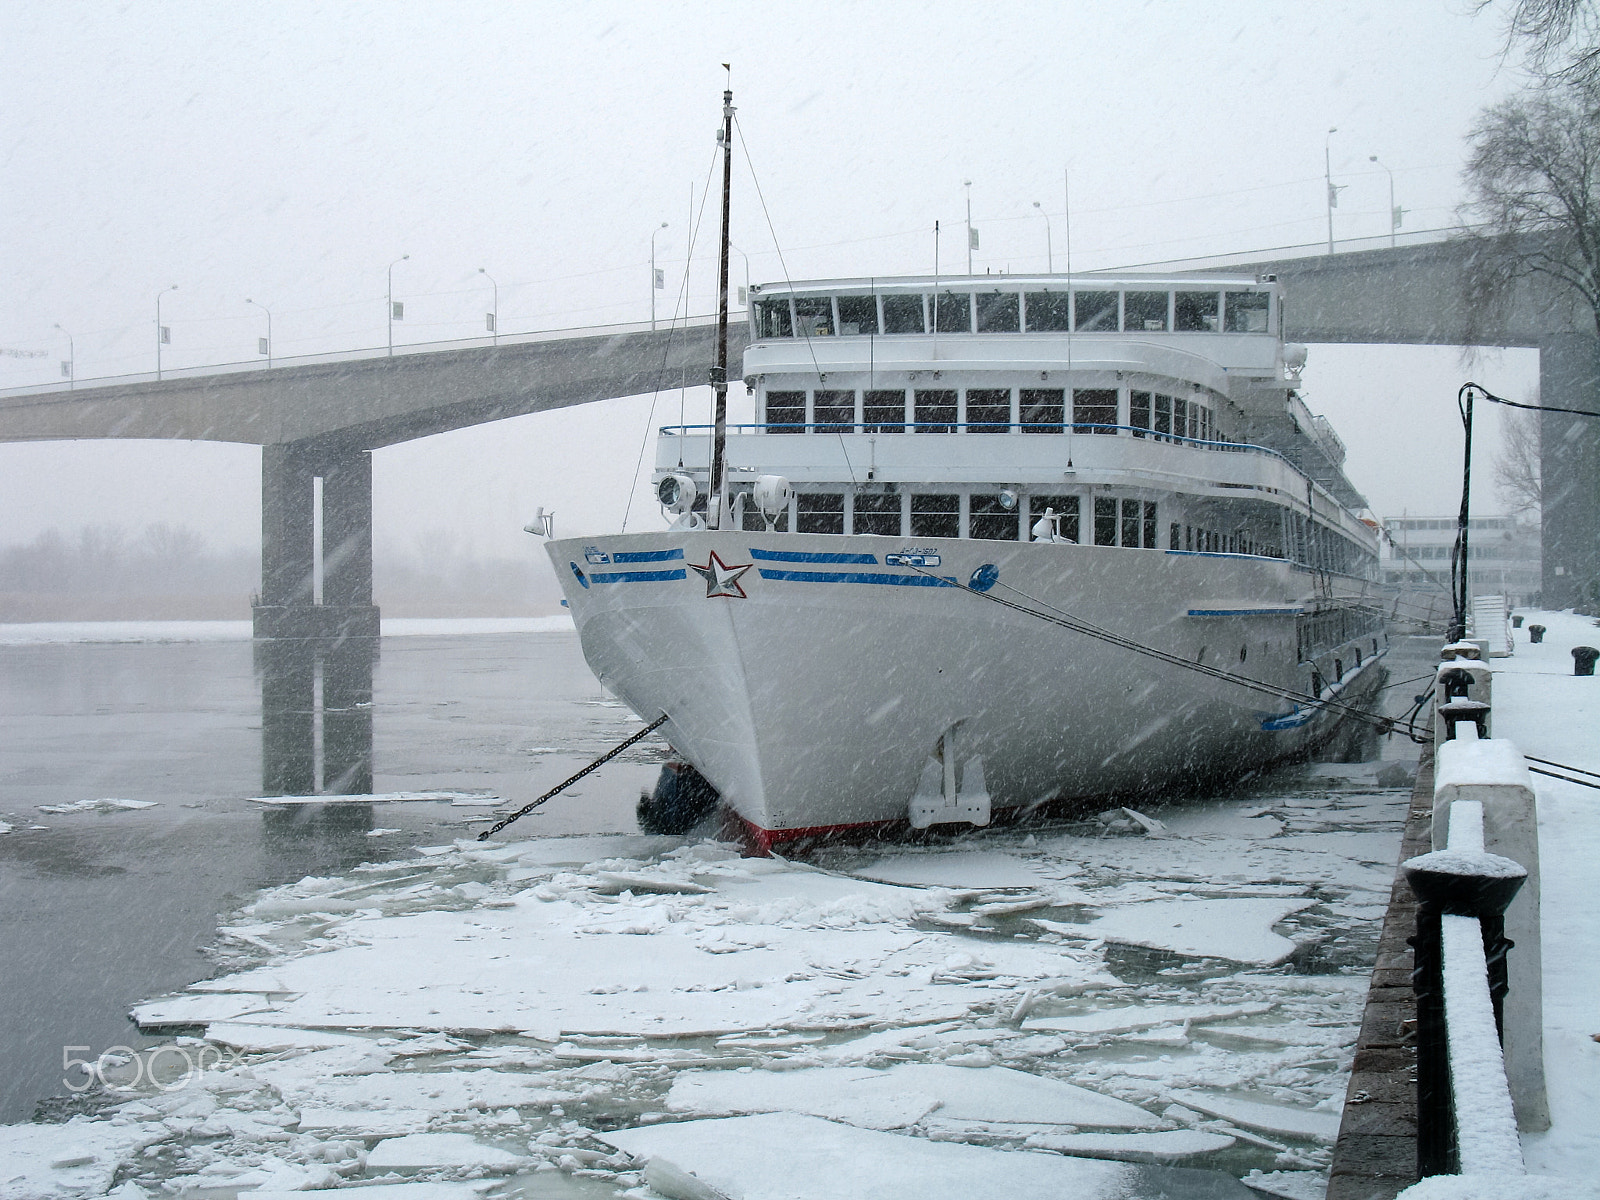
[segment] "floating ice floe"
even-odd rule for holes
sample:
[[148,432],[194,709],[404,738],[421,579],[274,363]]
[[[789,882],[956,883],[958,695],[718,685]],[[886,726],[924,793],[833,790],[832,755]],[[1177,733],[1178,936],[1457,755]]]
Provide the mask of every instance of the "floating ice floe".
[[899,885],[961,889],[1032,889],[1047,883],[1047,879],[1016,855],[989,851],[957,851],[941,853],[906,854],[887,857],[854,869],[853,873],[861,878]]
[[366,1166],[372,1170],[414,1171],[438,1167],[471,1167],[508,1171],[529,1163],[529,1158],[478,1142],[470,1133],[417,1133],[380,1141],[367,1155]]
[[1275,965],[1290,958],[1298,944],[1273,932],[1271,927],[1286,916],[1316,905],[1315,899],[1244,898],[1240,899],[1178,899],[1143,902],[1119,906],[1083,925],[1036,919],[1037,926],[1057,933],[1185,954],[1259,965]]
[[64,815],[91,812],[112,813],[126,811],[135,811],[157,806],[158,802],[115,798],[103,798],[101,799],[87,799],[70,803],[50,805],[35,805],[36,810],[53,815]]
[[436,790],[432,791],[404,791],[370,794],[334,794],[287,796],[260,796],[247,798],[251,802],[274,807],[298,806],[322,804],[370,804],[420,802],[448,802],[454,807],[492,807],[505,803],[502,798],[489,793],[473,791]]
[[1196,1130],[1184,1129],[1127,1134],[1107,1133],[1038,1134],[1029,1137],[1024,1144],[1030,1148],[1051,1150],[1070,1155],[1141,1163],[1171,1163],[1212,1153],[1233,1146],[1236,1139],[1228,1135]]
[[[483,1192],[483,1184],[479,1182],[420,1181],[410,1183],[366,1185],[361,1187],[359,1200],[476,1200]],[[243,1193],[251,1200],[308,1200],[306,1191],[278,1191],[266,1189],[258,1189]]]
[[1250,1190],[1224,1177],[1177,1168],[1140,1166],[1049,1154],[1017,1153],[861,1129],[807,1116],[773,1114],[725,1119],[671,1123],[601,1134],[601,1139],[649,1163],[645,1178],[654,1185],[675,1178],[674,1196],[710,1200],[719,1195],[740,1200],[794,1200],[797,1180],[818,1181],[814,1194],[892,1200],[1060,1200],[1125,1200],[1129,1197],[1194,1194],[1217,1200],[1251,1200]]
[[1253,1002],[1236,1005],[1130,1005],[1093,1010],[1074,1016],[1029,1019],[1024,1022],[1023,1029],[1059,1032],[1082,1037],[1105,1036],[1168,1025],[1216,1021],[1263,1014],[1275,1006],[1270,1002]]
[[118,1167],[129,1158],[170,1135],[162,1123],[133,1122],[116,1125],[79,1116],[61,1124],[0,1126],[0,1194],[11,1200],[67,1200],[74,1197],[103,1195],[110,1187]]
[[1337,1137],[1341,1119],[1339,1112],[1310,1110],[1263,1102],[1243,1099],[1236,1096],[1174,1089],[1171,1096],[1180,1104],[1211,1116],[1263,1132],[1316,1140],[1331,1143]]

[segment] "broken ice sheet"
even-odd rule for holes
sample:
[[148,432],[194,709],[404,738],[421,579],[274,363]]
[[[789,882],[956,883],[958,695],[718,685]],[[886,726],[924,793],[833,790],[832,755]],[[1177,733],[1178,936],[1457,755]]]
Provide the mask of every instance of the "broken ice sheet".
[[1271,927],[1290,914],[1315,906],[1315,899],[1246,898],[1242,899],[1191,899],[1150,901],[1119,906],[1083,925],[1033,919],[1037,927],[1069,936],[1096,939],[1190,955],[1263,965],[1274,965],[1285,961],[1297,950],[1297,944],[1273,932]]
[[106,798],[102,799],[88,799],[75,802],[55,805],[35,805],[36,810],[49,814],[58,815],[91,812],[111,813],[145,809],[157,806],[158,802],[129,799]]
[[960,889],[1035,889],[1050,881],[1014,854],[995,851],[956,851],[950,852],[893,855],[856,868],[852,872],[860,878],[901,885]]

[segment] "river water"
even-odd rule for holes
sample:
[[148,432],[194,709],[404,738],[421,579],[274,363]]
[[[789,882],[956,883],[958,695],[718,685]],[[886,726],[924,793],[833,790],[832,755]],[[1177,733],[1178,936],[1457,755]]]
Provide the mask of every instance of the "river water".
[[[64,1056],[93,1057],[111,1047],[149,1045],[125,1015],[132,1004],[208,976],[218,917],[259,888],[330,874],[476,833],[491,817],[491,808],[428,802],[274,809],[252,801],[268,782],[306,766],[294,756],[353,760],[334,723],[305,721],[306,743],[285,749],[282,712],[263,714],[263,694],[276,695],[273,670],[244,638],[197,635],[192,627],[118,634],[115,628],[52,643],[0,637],[0,825],[0,937],[0,1123],[28,1120],[41,1102],[63,1094]],[[370,736],[370,777],[375,794],[440,790],[489,793],[511,806],[524,804],[632,731],[638,723],[594,681],[572,632],[476,632],[460,621],[448,633],[385,637],[370,670],[371,706],[355,705],[357,740]],[[638,791],[653,781],[661,751],[647,742],[532,815],[516,828],[519,835],[632,832]],[[1283,808],[1324,786],[1293,769],[1247,788],[1259,808]],[[1426,671],[1433,645],[1400,642],[1390,660],[1391,678],[1401,682]],[[39,808],[103,800],[152,801],[153,807],[48,813]],[[1404,792],[1393,793],[1395,842],[1404,816]],[[1393,738],[1382,749],[1383,757],[1407,757],[1403,739]],[[1397,702],[1417,689],[1408,685],[1389,690]]]

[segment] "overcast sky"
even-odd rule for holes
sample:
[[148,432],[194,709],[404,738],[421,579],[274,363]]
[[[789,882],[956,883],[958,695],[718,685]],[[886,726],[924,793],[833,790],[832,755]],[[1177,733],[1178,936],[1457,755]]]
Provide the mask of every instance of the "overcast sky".
[[[1337,4],[845,3],[650,3],[9,4],[0,66],[0,349],[47,352],[45,358],[0,356],[0,387],[51,380],[71,345],[79,378],[152,370],[157,291],[172,335],[166,366],[251,359],[271,308],[278,356],[384,344],[386,267],[406,311],[396,341],[421,342],[480,334],[496,280],[505,333],[646,319],[651,229],[669,283],[660,312],[680,308],[688,228],[712,164],[726,60],[760,197],[741,153],[735,174],[735,275],[761,279],[929,272],[935,223],[962,224],[969,178],[979,270],[1042,271],[1048,218],[1057,268],[1094,269],[1315,243],[1325,238],[1324,142],[1342,192],[1334,223],[1338,240],[1387,234],[1390,176],[1409,232],[1455,222],[1465,135],[1480,107],[1520,86],[1494,10],[1473,17],[1471,0]],[[522,527],[538,504],[556,510],[558,533],[617,528],[654,402],[647,396],[524,418],[377,452],[377,537],[402,546],[437,528],[481,553],[528,553]],[[1314,347],[1306,374],[1308,404],[1329,415],[1351,449],[1349,473],[1380,513],[1453,511],[1458,502],[1460,434],[1453,397],[1467,377],[1520,399],[1537,378],[1534,353],[1487,354],[1468,364],[1451,348]],[[259,539],[259,449],[229,445],[82,442],[0,446],[0,542],[24,542],[51,525],[185,523],[228,546]],[[714,282],[714,215],[708,207],[689,274],[687,308],[706,312]],[[1493,416],[1479,435],[1484,473],[1497,445]],[[678,416],[677,394],[655,398],[654,423]],[[963,256],[959,230],[942,243],[947,268]]]

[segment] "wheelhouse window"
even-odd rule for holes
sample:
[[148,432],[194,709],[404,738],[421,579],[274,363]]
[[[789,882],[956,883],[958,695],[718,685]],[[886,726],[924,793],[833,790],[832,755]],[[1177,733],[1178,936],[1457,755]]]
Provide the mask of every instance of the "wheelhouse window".
[[839,332],[841,336],[860,335],[875,335],[878,331],[877,297],[873,296],[839,296],[837,300],[839,319]]
[[794,303],[796,328],[799,336],[806,337],[831,336],[834,330],[831,297],[796,297]]
[[897,494],[876,494],[858,494],[854,497],[853,510],[853,533],[899,537],[901,533],[901,497]]
[[[752,494],[744,493],[744,501],[741,524],[743,530],[749,532],[761,532],[767,529],[766,518],[755,502]],[[789,532],[789,513],[786,508],[775,520],[773,528],[774,532]]]
[[958,538],[960,534],[959,496],[948,494],[913,494],[911,498],[911,514],[910,537],[915,538]]
[[936,332],[945,333],[971,333],[971,295],[947,292],[933,294],[932,301],[934,307]]
[[1174,431],[1173,420],[1173,397],[1157,393],[1154,397],[1154,419],[1153,430],[1158,437],[1170,439]]
[[1094,501],[1094,544],[1098,546],[1113,546],[1117,545],[1118,519],[1118,503],[1115,497],[1095,496]]
[[903,334],[907,333],[922,334],[926,332],[923,296],[897,294],[883,296],[883,312],[884,332],[888,334]]
[[1061,495],[1032,495],[1029,501],[1029,520],[1034,526],[1049,513],[1054,512],[1056,519],[1055,523],[1057,535],[1076,543],[1081,543],[1081,497],[1076,494]]
[[1114,435],[1116,431],[1118,412],[1117,389],[1076,389],[1073,394],[1074,420],[1074,432]]
[[1010,431],[1010,389],[967,389],[966,423],[968,433],[1005,433]]
[[766,393],[766,418],[768,433],[799,433],[804,431],[805,421],[805,393],[801,391],[778,391]]
[[1157,511],[1157,504],[1153,501],[1143,501],[1142,506],[1142,547],[1153,549],[1157,547],[1157,532],[1158,528]]
[[999,495],[975,495],[969,499],[969,538],[985,540],[1021,540],[1021,512],[1014,500],[1009,511],[1003,506]]
[[1176,438],[1185,438],[1189,437],[1188,428],[1188,402],[1180,397],[1174,397],[1172,401],[1173,415],[1173,433]]
[[1070,316],[1071,312],[1070,293],[1038,292],[1025,294],[1025,311],[1026,327],[1029,332],[1065,332],[1071,329]]
[[1118,294],[1113,291],[1082,291],[1074,293],[1074,318],[1076,331],[1094,332],[1116,331],[1118,327]]
[[844,530],[844,494],[799,493],[796,497],[796,530],[800,533],[842,534]]
[[1134,437],[1141,438],[1148,436],[1145,431],[1152,430],[1152,393],[1147,391],[1130,390],[1130,401],[1129,423],[1132,428]]
[[976,298],[977,332],[992,332],[1015,333],[1020,331],[1020,297],[1018,293],[979,293]]
[[848,390],[819,390],[814,393],[814,408],[813,424],[818,430],[833,429],[853,429],[855,422],[855,392]]
[[1064,400],[1065,394],[1063,389],[1021,389],[1019,397],[1019,413],[1021,430],[1025,433],[1061,433],[1064,428]]
[[1226,330],[1230,332],[1251,333],[1266,333],[1269,328],[1270,294],[1262,292],[1227,292],[1225,296],[1224,317]]
[[905,392],[901,390],[868,390],[863,395],[863,431],[870,433],[900,433],[905,431]]
[[758,338],[792,337],[792,328],[789,299],[785,297],[760,300],[756,306]]
[[1121,516],[1120,529],[1122,547],[1140,547],[1141,519],[1141,501],[1125,498],[1120,501]]
[[1168,330],[1168,292],[1138,292],[1130,291],[1124,295],[1124,329],[1130,332],[1159,332]]
[[1178,291],[1174,296],[1175,330],[1183,331],[1217,332],[1220,328],[1220,294],[1215,292],[1194,292]]
[[914,407],[915,431],[921,433],[949,433],[954,431],[957,419],[957,392],[952,389],[932,389],[914,391]]

